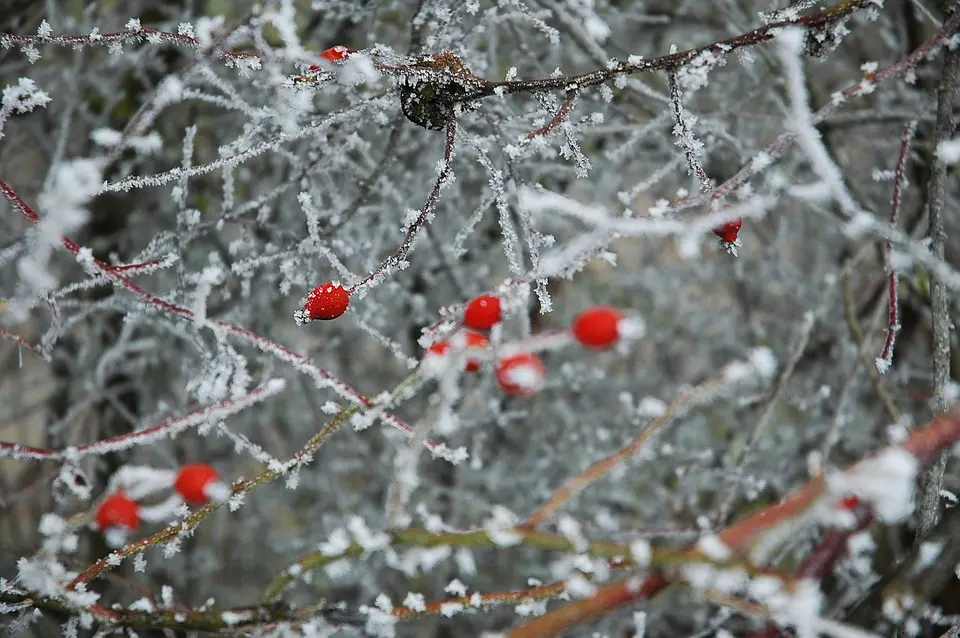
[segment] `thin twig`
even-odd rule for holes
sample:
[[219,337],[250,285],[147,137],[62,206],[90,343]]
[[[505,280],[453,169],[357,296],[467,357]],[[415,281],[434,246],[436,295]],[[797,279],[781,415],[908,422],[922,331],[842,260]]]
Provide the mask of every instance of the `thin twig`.
[[[888,274],[888,322],[886,339],[881,354],[876,360],[877,370],[882,374],[886,372],[892,363],[896,334],[900,330],[898,288],[898,274],[892,263],[892,243],[888,239],[885,243],[884,254],[884,264]],[[917,119],[913,120],[904,126],[900,149],[895,171],[891,211],[889,222],[891,227],[897,227],[899,212],[901,207],[903,190],[906,184],[905,175],[905,168],[909,156],[910,144],[918,123]]]
[[712,184],[703,167],[700,158],[702,154],[702,145],[694,136],[689,122],[685,115],[682,100],[682,94],[676,73],[669,73],[668,82],[671,104],[675,122],[674,135],[677,139],[675,143],[683,149],[690,173],[696,176],[703,192],[708,192],[712,190]]
[[590,484],[606,475],[614,469],[632,459],[646,443],[663,430],[675,419],[692,406],[703,404],[713,399],[730,384],[722,372],[679,396],[665,408],[663,414],[652,419],[625,445],[564,482],[545,503],[536,509],[521,525],[520,529],[531,530],[547,520],[555,511]]
[[[869,342],[865,339],[858,320],[853,293],[851,274],[847,271],[843,276],[843,303],[847,325],[852,338],[857,347],[859,356],[875,390],[892,422],[896,423],[900,421],[902,414],[887,390],[876,364],[869,353]],[[879,315],[875,315],[871,321],[870,332],[874,331]],[[882,310],[882,305],[876,311]]]
[[767,401],[764,411],[754,427],[749,439],[740,456],[730,492],[719,508],[715,522],[716,527],[722,526],[726,520],[733,505],[737,498],[742,477],[753,450],[760,437],[766,430],[782,395],[792,375],[808,344],[817,317],[815,312],[808,312],[805,316],[795,343],[790,358],[779,374],[772,394]]
[[555,128],[563,122],[567,120],[574,107],[580,92],[575,89],[568,89],[564,100],[551,120],[537,129],[527,134],[527,139],[532,139],[549,134]]
[[457,118],[451,118],[447,124],[443,156],[440,165],[439,175],[424,204],[405,228],[405,235],[396,251],[375,268],[351,289],[355,291],[364,291],[382,282],[392,271],[405,267],[407,254],[413,249],[414,241],[420,231],[432,218],[441,192],[450,182],[452,175],[452,162],[454,154],[457,131]]

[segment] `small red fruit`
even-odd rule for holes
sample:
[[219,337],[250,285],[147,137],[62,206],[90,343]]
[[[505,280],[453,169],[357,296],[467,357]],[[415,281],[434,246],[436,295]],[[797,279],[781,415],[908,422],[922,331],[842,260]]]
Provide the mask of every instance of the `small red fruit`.
[[855,495],[849,495],[840,500],[840,505],[842,509],[851,510],[855,508],[860,505],[861,501],[859,497]]
[[596,306],[585,310],[574,318],[571,328],[574,338],[584,346],[597,349],[608,348],[617,342],[620,336],[619,325],[623,315],[616,309],[606,306]]
[[475,330],[487,330],[497,323],[501,320],[501,302],[499,298],[490,294],[485,294],[472,299],[467,305],[464,314],[464,325]]
[[546,371],[545,367],[541,359],[533,353],[522,352],[502,358],[497,364],[496,375],[498,385],[507,393],[514,396],[525,397],[533,395],[543,387]]
[[320,57],[321,57],[330,62],[340,62],[350,55],[351,50],[342,45],[336,45],[327,49],[320,53]]
[[175,480],[174,487],[186,503],[203,505],[211,500],[210,490],[212,486],[221,484],[218,473],[210,466],[202,463],[186,464],[180,470]]
[[[479,333],[471,331],[465,331],[463,334],[465,348],[468,350],[472,348],[486,348],[489,344],[489,339],[485,336]],[[446,341],[442,341],[434,344],[428,349],[427,354],[432,355],[442,356],[448,353],[451,347],[450,343]],[[480,360],[467,358],[464,370],[467,372],[475,372],[479,370],[481,365]]]
[[725,243],[736,243],[738,239],[738,234],[742,225],[742,218],[738,217],[735,219],[727,222],[713,229],[713,233],[717,235]]
[[132,531],[139,526],[139,504],[121,491],[117,491],[104,499],[97,510],[96,517],[98,527],[102,532],[112,528],[125,528]]
[[303,310],[308,316],[310,320],[332,320],[342,315],[346,310],[349,304],[349,293],[340,283],[328,282],[314,288],[307,297]]

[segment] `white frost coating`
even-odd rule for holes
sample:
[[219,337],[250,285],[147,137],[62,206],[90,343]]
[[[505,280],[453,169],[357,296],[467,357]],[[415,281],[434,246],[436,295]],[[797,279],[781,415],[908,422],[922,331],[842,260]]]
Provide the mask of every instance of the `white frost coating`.
[[642,318],[636,315],[632,315],[619,320],[617,328],[618,334],[620,338],[628,340],[634,340],[643,338],[646,333],[646,325]]
[[649,542],[644,539],[637,539],[630,543],[630,547],[631,557],[636,565],[641,568],[649,566],[652,558],[652,550]]
[[790,113],[787,124],[796,135],[796,142],[810,161],[813,170],[824,183],[825,190],[830,193],[845,213],[849,215],[857,212],[859,207],[845,186],[840,169],[833,160],[823,143],[820,133],[815,127],[807,90],[802,57],[805,37],[805,30],[801,28],[788,28],[777,31],[776,41],[779,46],[778,50],[790,100]]
[[517,615],[522,617],[535,616],[542,616],[546,611],[547,602],[543,600],[539,601],[530,599],[514,606],[514,610]]
[[724,594],[735,595],[743,591],[747,586],[749,582],[749,574],[741,568],[717,569],[711,584],[711,588]]
[[880,638],[877,634],[863,630],[859,628],[839,623],[835,621],[824,618],[814,618],[813,623],[814,631],[819,635],[827,636],[833,638]]
[[951,140],[943,141],[937,145],[936,152],[938,159],[948,165],[952,165],[960,163],[960,137]]
[[582,574],[577,574],[566,581],[565,590],[573,599],[583,599],[595,595],[598,587],[589,581],[588,581]]
[[926,541],[922,543],[919,549],[918,559],[916,565],[917,570],[925,569],[933,565],[942,552],[944,546],[943,542]]
[[849,536],[846,543],[847,547],[847,562],[851,570],[858,575],[868,576],[872,574],[872,556],[876,548],[876,544],[870,532],[868,531],[863,531]]
[[456,552],[454,557],[459,573],[460,573],[470,576],[476,575],[477,571],[477,566],[472,552],[469,548],[461,547]]
[[444,589],[445,592],[453,596],[461,597],[466,595],[467,591],[467,587],[459,579],[455,578],[450,581]]
[[330,533],[326,541],[319,544],[318,549],[325,556],[334,556],[342,554],[348,550],[351,544],[350,539],[346,531],[342,528],[337,528]]
[[889,358],[887,359],[879,357],[876,357],[874,361],[876,367],[878,371],[881,375],[885,374],[889,369],[892,362]]
[[422,612],[426,610],[425,596],[421,593],[415,592],[409,592],[404,599],[402,605],[416,612]]
[[399,618],[390,613],[388,613],[374,607],[362,606],[359,609],[360,613],[367,615],[367,620],[364,627],[367,634],[380,638],[394,638],[396,635],[396,624]]
[[768,608],[779,624],[794,626],[797,638],[817,638],[819,634],[817,630],[817,623],[822,605],[822,595],[817,582],[809,579],[797,581],[792,591],[787,591],[781,587],[775,592],[771,592],[766,598],[757,599],[762,604]]
[[344,579],[350,574],[354,572],[356,568],[351,560],[344,558],[333,561],[324,566],[324,572],[332,581],[339,581]]
[[223,482],[218,480],[209,483],[202,489],[207,498],[214,502],[225,502],[231,495],[231,490],[229,486]]
[[366,551],[375,551],[383,548],[389,545],[390,537],[384,532],[373,533],[362,518],[358,516],[352,516],[347,524],[347,528],[358,544]]
[[715,535],[706,535],[699,540],[697,544],[698,549],[708,558],[719,561],[728,559],[731,555],[730,549]]
[[496,545],[502,547],[509,547],[519,544],[522,540],[522,536],[514,529],[518,521],[517,516],[502,506],[498,505],[493,507],[491,518],[485,521],[484,527],[490,540]]
[[144,597],[135,601],[127,608],[133,611],[153,612],[155,608],[152,602],[148,598]]
[[557,529],[566,539],[570,541],[573,547],[576,552],[585,552],[588,547],[588,542],[582,533],[580,524],[576,520],[569,516],[564,516],[557,522]]
[[682,567],[681,572],[685,581],[695,590],[705,590],[711,587],[715,574],[716,570],[710,565],[702,563],[693,563]]
[[225,624],[229,626],[240,624],[240,623],[247,622],[252,619],[252,614],[248,612],[246,613],[241,613],[230,611],[225,611],[221,613],[221,617]]
[[913,494],[914,490],[914,483],[919,467],[917,460],[907,451],[898,447],[892,447],[881,452],[875,457],[862,461],[847,471],[827,476],[827,489],[834,498],[841,498],[852,493],[873,508],[880,520],[889,523],[896,523],[908,517],[914,510]]
[[385,593],[381,593],[376,596],[375,603],[376,607],[382,611],[389,613],[393,611],[394,607],[391,600]]
[[544,376],[539,368],[532,364],[521,363],[510,366],[502,372],[505,381],[511,385],[517,386],[531,392],[535,392],[542,388],[545,380]]
[[10,114],[17,114],[28,113],[39,107],[45,107],[51,100],[50,96],[44,91],[40,89],[31,78],[19,78],[16,85],[10,84],[3,89],[0,101],[0,138],[4,136],[3,129],[4,125]]
[[342,64],[338,77],[339,83],[349,86],[353,86],[365,83],[371,85],[376,84],[380,78],[372,59],[368,56],[357,53],[352,53]]
[[442,603],[440,607],[440,614],[446,617],[451,617],[455,615],[464,609],[464,605],[462,603],[454,602]]
[[141,466],[125,465],[115,471],[108,482],[108,491],[112,492],[121,489],[134,500],[140,500],[149,495],[158,492],[168,490],[173,487],[177,472],[171,470],[154,468],[147,466]]
[[146,522],[162,522],[176,518],[179,508],[183,506],[183,502],[179,494],[173,492],[166,499],[159,503],[151,505],[140,505],[139,514],[140,519]]
[[771,349],[766,347],[758,347],[751,351],[749,359],[758,374],[764,379],[772,379],[776,372],[778,363],[776,358]]
[[735,361],[726,365],[723,369],[723,378],[728,383],[734,383],[743,381],[752,377],[753,369],[748,363],[741,361]]
[[777,360],[771,349],[764,347],[754,348],[749,354],[747,361],[734,361],[726,365],[723,369],[723,378],[728,383],[737,383],[756,378],[766,381],[772,379],[776,372],[777,366]]
[[665,414],[666,410],[666,403],[659,399],[654,397],[644,397],[639,401],[636,409],[637,415],[646,418],[652,418],[659,417]]
[[860,211],[855,213],[847,223],[843,227],[843,231],[850,239],[858,239],[862,237],[872,230],[876,224],[876,219],[871,213],[864,211]]
[[103,532],[105,543],[109,548],[114,549],[121,547],[125,545],[130,531],[126,527],[120,526],[113,526]]
[[[84,224],[89,216],[86,205],[97,192],[102,178],[103,162],[96,160],[80,158],[59,163],[50,184],[38,197],[37,211],[40,215],[40,219],[33,228],[27,250],[17,263],[17,269],[20,279],[29,291],[39,295],[57,286],[58,278],[47,268],[55,246],[59,246],[63,237],[70,234]],[[82,248],[77,260],[89,271],[94,268],[92,252]],[[11,305],[9,310],[15,312],[12,318],[15,322],[25,319],[21,314],[25,310]]]
[[210,47],[219,33],[223,28],[226,19],[221,14],[211,18],[206,16],[198,18],[193,28],[193,32],[199,46],[202,50]]

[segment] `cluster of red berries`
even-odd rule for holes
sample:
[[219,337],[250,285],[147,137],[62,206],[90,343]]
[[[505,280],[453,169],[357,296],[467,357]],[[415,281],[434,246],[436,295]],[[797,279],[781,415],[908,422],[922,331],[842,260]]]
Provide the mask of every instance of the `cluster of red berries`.
[[[472,299],[466,306],[463,313],[463,332],[456,335],[455,341],[439,341],[426,350],[429,357],[447,356],[451,351],[480,352],[490,345],[489,338],[483,333],[502,321],[502,300],[494,295],[484,294]],[[605,349],[613,346],[622,336],[623,316],[617,309],[606,306],[597,306],[585,310],[575,317],[570,328],[571,335],[579,344],[592,349]],[[516,396],[530,396],[542,387],[545,375],[545,367],[541,359],[533,352],[518,352],[503,357],[497,361],[495,371],[499,386],[507,393]],[[337,282],[327,282],[314,288],[307,297],[301,313],[311,320],[331,320],[343,315],[349,306],[350,292]],[[464,365],[465,372],[475,372],[481,370],[480,358],[467,356]]]
[[[209,465],[201,463],[184,465],[179,471],[173,483],[173,488],[184,502],[194,505],[203,505],[213,500],[222,500],[227,490],[216,471]],[[140,504],[123,490],[119,489],[102,500],[96,512],[97,528],[103,532],[113,529],[121,529],[128,532],[137,529],[141,520]]]
[[[427,356],[438,357],[447,355],[454,349],[465,351],[481,351],[490,345],[489,338],[483,333],[502,321],[502,300],[495,295],[485,294],[474,298],[466,305],[463,315],[464,331],[457,336],[457,342],[441,341],[434,344],[427,350]],[[517,352],[499,359],[495,371],[499,386],[507,393],[516,396],[530,396],[542,387],[545,375],[545,367],[541,359],[533,352]],[[620,339],[623,315],[617,310],[607,306],[596,306],[579,313],[570,327],[571,336],[583,346],[593,349],[610,348]],[[307,297],[301,313],[311,320],[331,320],[343,315],[349,305],[350,292],[337,282],[327,282],[314,288]],[[481,359],[468,356],[464,365],[465,372],[475,372],[481,369]]]
[[[509,395],[524,397],[536,393],[543,385],[546,373],[545,365],[539,356],[532,352],[521,351],[505,355],[496,362],[495,374],[499,387]],[[619,340],[622,315],[616,309],[604,306],[597,306],[581,312],[574,320],[570,329],[572,337],[583,346],[594,349],[610,348]],[[493,295],[485,294],[472,299],[466,306],[463,315],[463,324],[466,329],[463,334],[465,349],[484,348],[489,345],[489,339],[478,331],[488,330],[502,320],[502,306],[500,298]],[[428,355],[444,355],[452,348],[448,341],[440,341],[429,348]],[[480,369],[479,359],[468,358],[464,370],[471,373]]]

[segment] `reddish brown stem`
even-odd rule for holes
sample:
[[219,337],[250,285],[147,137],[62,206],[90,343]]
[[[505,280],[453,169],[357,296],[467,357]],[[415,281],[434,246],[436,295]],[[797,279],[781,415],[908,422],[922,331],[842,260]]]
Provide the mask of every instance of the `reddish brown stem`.
[[38,346],[32,343],[20,335],[12,332],[5,328],[0,327],[0,338],[14,342],[42,356],[43,356]]
[[527,139],[531,139],[548,134],[560,124],[568,119],[573,109],[579,94],[578,90],[571,89],[566,92],[565,99],[551,120],[541,127],[527,134]]
[[[892,263],[892,244],[889,240],[885,242],[884,257],[884,264],[888,274],[888,295],[889,303],[887,332],[885,342],[880,356],[876,362],[879,372],[884,373],[892,363],[894,346],[896,335],[900,328],[898,292],[898,274]],[[903,190],[905,183],[905,169],[909,156],[910,144],[918,122],[914,119],[904,127],[901,139],[900,150],[895,170],[891,211],[889,221],[891,228],[896,228],[901,207]]]
[[636,576],[608,585],[601,586],[592,597],[567,604],[525,623],[508,634],[508,638],[550,638],[569,628],[600,617],[612,610],[629,603],[649,598],[664,589],[669,583],[662,573],[654,572],[645,577]]
[[452,171],[452,160],[454,152],[457,129],[457,120],[453,117],[447,125],[444,151],[440,173],[422,208],[418,211],[415,219],[408,225],[403,239],[396,252],[385,260],[363,279],[351,288],[351,292],[377,285],[396,268],[402,268],[418,234],[430,219],[436,207],[441,190],[447,183]]

